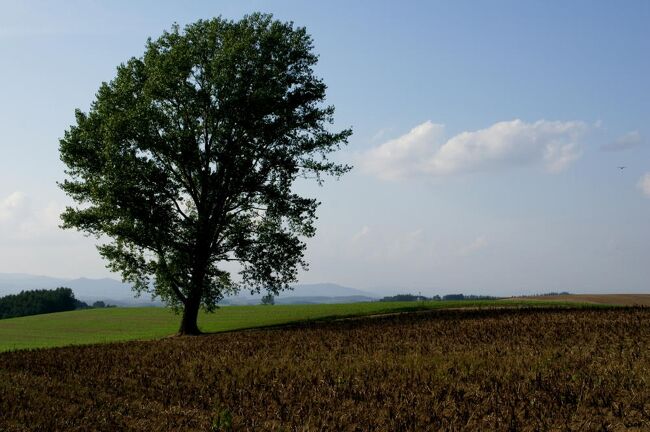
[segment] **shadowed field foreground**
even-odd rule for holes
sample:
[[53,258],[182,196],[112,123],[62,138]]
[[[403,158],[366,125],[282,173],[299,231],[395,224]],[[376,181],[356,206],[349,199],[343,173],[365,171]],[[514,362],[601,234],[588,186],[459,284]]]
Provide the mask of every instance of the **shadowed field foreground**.
[[565,310],[499,310],[443,311],[300,325],[284,329],[247,331],[196,337],[0,353],[0,430],[321,430],[621,430],[627,428],[650,429],[650,308]]

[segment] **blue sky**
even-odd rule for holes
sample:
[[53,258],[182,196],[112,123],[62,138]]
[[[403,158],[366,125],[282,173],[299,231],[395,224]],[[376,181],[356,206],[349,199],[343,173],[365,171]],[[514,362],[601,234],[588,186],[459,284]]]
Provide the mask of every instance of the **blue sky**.
[[142,53],[147,36],[156,37],[174,22],[182,24],[219,15],[234,19],[258,10],[308,28],[321,59],[316,70],[328,85],[328,102],[337,106],[336,127],[354,127],[350,146],[336,156],[355,165],[354,172],[321,188],[301,184],[296,187],[322,200],[317,236],[309,241],[310,272],[301,274],[301,282],[333,282],[378,292],[419,291],[429,294],[457,292],[511,294],[565,290],[575,292],[646,292],[650,290],[650,26],[650,2],[539,1],[447,2],[388,2],[208,1],[204,2],[0,1],[0,254],[0,272],[22,272],[60,276],[110,276],[94,249],[94,239],[56,228],[58,213],[69,202],[54,184],[64,176],[58,157],[58,139],[73,120],[74,108],[87,109],[100,83],[112,79],[117,64]]

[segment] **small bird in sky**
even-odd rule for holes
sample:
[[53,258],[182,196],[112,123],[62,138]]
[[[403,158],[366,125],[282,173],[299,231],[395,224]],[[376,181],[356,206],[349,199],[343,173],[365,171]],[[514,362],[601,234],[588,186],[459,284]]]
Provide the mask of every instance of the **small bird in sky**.
[[625,166],[618,166],[618,169],[621,170],[625,169],[627,167]]

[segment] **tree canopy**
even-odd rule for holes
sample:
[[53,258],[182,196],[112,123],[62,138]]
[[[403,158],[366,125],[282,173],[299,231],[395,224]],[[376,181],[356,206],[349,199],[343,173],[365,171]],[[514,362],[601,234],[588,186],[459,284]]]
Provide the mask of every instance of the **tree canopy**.
[[75,310],[75,309],[87,307],[87,304],[76,299],[71,288],[61,287],[53,290],[40,290],[22,291],[18,294],[8,295],[0,298],[0,319],[41,314]]
[[263,289],[275,294],[295,281],[299,267],[306,267],[304,239],[313,236],[318,200],[296,194],[291,186],[299,178],[315,179],[320,185],[325,175],[339,176],[351,168],[327,157],[347,142],[351,129],[331,133],[327,126],[333,123],[334,107],[324,105],[326,85],[313,71],[317,58],[307,29],[273,19],[271,15],[253,14],[237,22],[220,18],[202,20],[181,29],[177,24],[156,40],[148,40],[144,54],[118,66],[116,78],[101,85],[88,113],[76,110],[76,121],[60,141],[60,154],[68,176],[59,186],[76,201],[77,207],[68,207],[62,215],[63,228],[75,228],[105,240],[97,248],[112,270],[117,272],[139,292],[150,291],[184,314],[179,333],[198,334],[197,316],[200,305],[211,311],[223,297],[244,288],[256,293]]

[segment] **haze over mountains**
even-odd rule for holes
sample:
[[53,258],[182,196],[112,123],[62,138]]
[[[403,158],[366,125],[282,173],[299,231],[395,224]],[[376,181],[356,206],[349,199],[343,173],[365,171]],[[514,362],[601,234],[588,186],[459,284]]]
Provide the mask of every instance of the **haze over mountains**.
[[[59,287],[68,287],[72,289],[77,299],[87,302],[93,302],[99,300],[120,306],[159,306],[163,304],[158,300],[152,300],[151,296],[144,294],[139,297],[135,297],[130,285],[111,278],[92,279],[84,278],[68,279],[18,273],[0,273],[0,297],[10,294],[15,294],[23,290],[52,289]],[[311,303],[339,303],[376,300],[379,296],[369,292],[329,283],[296,285],[293,290],[284,292],[276,298],[276,304]],[[224,299],[222,303],[228,305],[259,304],[261,295],[265,293],[251,296],[244,291],[237,296]]]

